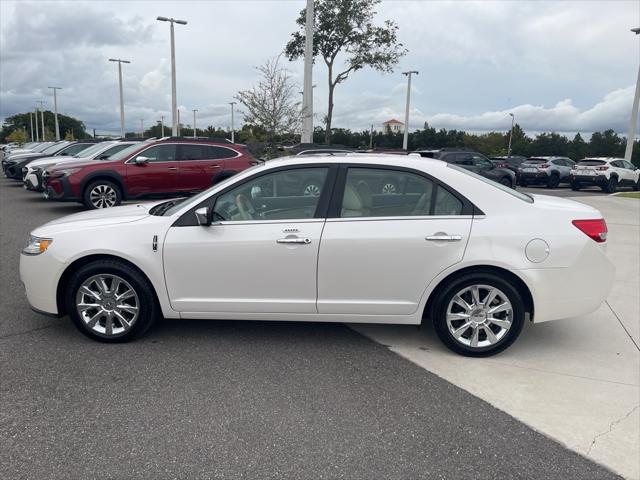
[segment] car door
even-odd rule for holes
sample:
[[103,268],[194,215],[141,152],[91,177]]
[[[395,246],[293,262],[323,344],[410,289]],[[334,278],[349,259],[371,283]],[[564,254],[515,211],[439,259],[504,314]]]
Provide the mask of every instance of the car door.
[[205,189],[211,186],[214,178],[224,170],[225,166],[225,159],[239,156],[238,152],[232,149],[223,147],[203,144],[180,144],[178,147],[178,158],[180,162],[180,180],[181,188],[186,191],[197,191]]
[[[184,226],[179,222],[169,229],[165,239],[163,255],[167,288],[172,307],[179,312],[206,313],[316,313],[317,281],[317,263],[321,234],[325,221],[326,206],[331,189],[334,170],[327,166],[302,167],[290,167],[258,174],[228,187],[207,203],[213,210],[214,225],[200,226],[188,221]],[[321,179],[322,194],[318,196],[301,195],[299,189],[277,188],[282,185],[297,184],[312,175]],[[189,211],[187,221],[194,214]]]
[[617,170],[619,174],[619,180],[622,186],[629,186],[635,183],[635,172],[632,170],[627,162],[623,160],[618,160],[620,161],[612,162],[612,164],[616,164]]
[[629,162],[625,160],[623,163],[625,167],[629,172],[630,177],[631,181],[633,184],[637,183],[640,179],[640,175],[636,166]]
[[[322,237],[318,262],[318,312],[322,314],[409,315],[416,311],[425,288],[443,270],[462,260],[472,224],[472,208],[468,202],[442,184],[418,172],[380,167],[350,166],[343,175],[344,180],[338,181],[332,203],[334,207],[326,222]],[[394,196],[375,193],[376,182],[390,174],[399,179],[400,189]]]
[[496,169],[494,165],[485,157],[479,154],[471,154],[471,160],[475,168],[475,172],[483,176],[497,181],[500,177],[500,170]]
[[163,144],[152,146],[142,151],[127,161],[126,166],[126,182],[128,195],[133,197],[138,196],[171,193],[179,191],[179,163],[176,159],[176,144]]

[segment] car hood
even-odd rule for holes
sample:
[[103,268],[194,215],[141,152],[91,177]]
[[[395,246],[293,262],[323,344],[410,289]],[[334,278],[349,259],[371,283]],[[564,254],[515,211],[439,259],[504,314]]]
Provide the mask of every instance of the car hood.
[[56,165],[59,163],[66,163],[72,161],[79,160],[75,157],[69,156],[51,156],[37,159],[29,162],[28,167],[35,167],[43,165],[52,165],[50,166]]
[[43,156],[43,154],[39,153],[22,153],[24,154],[10,155],[7,158],[7,160],[15,162],[19,162],[25,159],[32,157]]
[[[94,165],[96,164],[97,160],[91,160],[86,158],[84,159],[78,159],[75,161],[64,162],[64,168],[79,168]],[[106,165],[108,161],[104,160],[105,161],[99,160]],[[51,167],[51,171],[53,171],[57,168],[55,167]]]
[[92,228],[134,222],[142,219],[148,217],[150,208],[157,204],[166,202],[166,200],[96,210],[92,210],[78,213],[63,217],[49,222],[35,229],[32,234],[36,236],[46,237],[53,236],[57,233],[62,232],[66,232],[75,230],[79,231],[88,228]]

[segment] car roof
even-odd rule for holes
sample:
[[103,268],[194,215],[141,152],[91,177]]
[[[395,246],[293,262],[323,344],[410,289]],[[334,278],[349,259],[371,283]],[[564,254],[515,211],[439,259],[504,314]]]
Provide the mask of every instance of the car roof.
[[580,162],[593,160],[609,162],[616,161],[625,160],[624,158],[614,157],[587,157],[582,159],[581,158]]

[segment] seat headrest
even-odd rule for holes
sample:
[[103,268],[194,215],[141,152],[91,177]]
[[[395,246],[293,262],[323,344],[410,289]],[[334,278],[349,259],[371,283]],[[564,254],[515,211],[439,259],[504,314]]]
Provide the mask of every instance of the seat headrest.
[[348,210],[361,210],[363,206],[362,201],[357,191],[350,185],[346,185],[343,200],[342,208]]

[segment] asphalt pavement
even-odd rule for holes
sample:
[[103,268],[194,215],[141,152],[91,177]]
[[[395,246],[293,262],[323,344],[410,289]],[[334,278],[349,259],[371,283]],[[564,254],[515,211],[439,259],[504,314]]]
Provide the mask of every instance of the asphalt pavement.
[[4,179],[0,181],[0,458],[0,478],[21,479],[151,478],[156,479],[238,478],[459,479],[618,479],[614,474],[535,431],[500,410],[340,324],[197,321],[159,321],[145,338],[133,343],[112,346],[94,342],[80,335],[67,319],[51,319],[29,311],[18,276],[18,255],[30,230],[48,220],[82,210],[79,205],[47,203],[39,195],[23,191],[16,183]]

